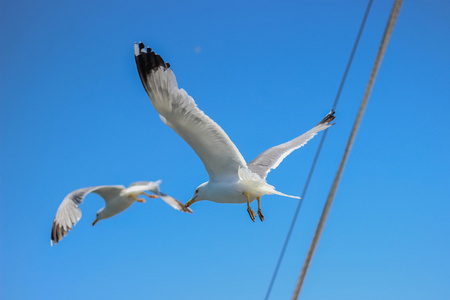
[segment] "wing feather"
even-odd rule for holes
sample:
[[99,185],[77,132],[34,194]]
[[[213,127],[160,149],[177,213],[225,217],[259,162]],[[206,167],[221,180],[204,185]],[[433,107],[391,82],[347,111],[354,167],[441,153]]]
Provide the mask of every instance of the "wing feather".
[[158,188],[159,186],[162,182],[162,180],[158,180],[154,182],[150,181],[142,181],[131,183],[129,186],[129,188],[135,186],[147,186],[149,191],[155,188]]
[[137,182],[130,185],[130,187],[134,185],[148,185],[148,190],[158,196],[165,202],[172,207],[177,210],[188,213],[192,213],[193,212],[190,208],[186,207],[183,203],[168,195],[160,191],[159,186],[161,182],[163,181],[159,180],[155,182]]
[[248,164],[248,168],[253,172],[258,174],[261,178],[265,179],[270,171],[271,170],[277,168],[278,166],[283,160],[286,157],[295,150],[303,146],[310,140],[319,132],[331,126],[330,122],[335,119],[334,112],[335,111],[331,111],[326,117],[313,128],[307,132],[292,140],[274,147],[268,149],[263,152],[250,162]]
[[161,199],[169,205],[175,209],[186,213],[191,213],[193,212],[190,208],[186,207],[183,203],[179,201],[174,198],[173,197],[161,192],[158,193],[158,194]]
[[211,119],[202,111],[198,108],[193,98],[188,95],[185,90],[179,89],[173,71],[169,69],[170,65],[165,63],[160,56],[156,54],[148,47],[146,51],[144,44],[135,45],[135,57],[138,70],[143,85],[149,96],[152,103],[159,114],[163,122],[170,127],[190,145],[202,161],[208,173],[211,180],[218,179],[232,175],[237,176],[238,169],[246,165],[245,161],[237,148],[221,127]]
[[98,194],[106,201],[118,195],[125,188],[122,186],[95,186],[93,187],[82,188],[69,193],[63,200],[58,209],[52,225],[51,236],[51,245],[56,244],[64,237],[81,218],[82,214],[79,205],[81,205],[86,195],[93,192]]

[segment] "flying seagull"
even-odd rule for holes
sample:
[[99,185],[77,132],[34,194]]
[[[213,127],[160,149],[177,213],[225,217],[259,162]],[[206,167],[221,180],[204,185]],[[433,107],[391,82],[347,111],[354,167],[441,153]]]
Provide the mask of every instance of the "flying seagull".
[[275,169],[288,154],[304,145],[319,132],[331,126],[330,122],[334,120],[334,111],[330,112],[320,123],[304,134],[290,141],[266,150],[249,163],[247,164],[237,148],[221,127],[198,108],[193,98],[188,95],[184,89],[179,89],[175,76],[169,65],[150,48],[145,49],[144,43],[135,44],[135,58],[140,78],[145,89],[153,105],[160,116],[161,120],[183,138],[193,149],[202,161],[209,176],[209,180],[197,187],[192,198],[186,204],[186,208],[198,201],[207,200],[219,203],[247,203],[247,211],[254,222],[256,214],[250,207],[250,202],[256,199],[258,203],[258,213],[260,220],[265,220],[261,211],[260,196],[274,194],[294,198],[300,198],[276,191],[274,187],[266,182],[266,178],[271,169]]
[[[137,197],[144,195],[150,198],[160,198],[175,209],[185,212],[192,213],[192,209],[188,208],[182,203],[170,196],[160,192],[159,187],[161,180],[154,182],[148,181],[134,182],[127,188],[121,185],[110,185],[89,187],[76,190],[67,195],[62,202],[59,207],[53,222],[51,233],[51,245],[56,244],[64,237],[81,218],[81,211],[79,207],[88,193],[95,193],[101,196],[105,202],[105,207],[101,208],[96,214],[96,218],[92,224],[93,226],[100,220],[109,218],[125,210],[132,205],[135,201],[145,203],[145,199]],[[156,195],[147,194],[146,191],[149,191]]]

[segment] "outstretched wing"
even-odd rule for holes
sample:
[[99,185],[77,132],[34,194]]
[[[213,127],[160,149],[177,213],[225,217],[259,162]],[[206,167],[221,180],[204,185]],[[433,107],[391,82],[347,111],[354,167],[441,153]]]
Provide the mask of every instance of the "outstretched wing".
[[248,164],[248,168],[253,172],[258,174],[261,178],[265,179],[270,171],[271,169],[275,169],[281,163],[283,159],[287,156],[293,151],[301,147],[314,137],[319,132],[331,126],[330,122],[332,122],[335,118],[334,113],[336,112],[331,111],[322,121],[313,128],[307,132],[296,138],[290,141],[268,149],[263,152],[250,162]]
[[186,207],[183,203],[170,196],[164,193],[160,192],[157,195],[164,201],[169,205],[175,209],[176,209],[180,211],[188,213],[192,213],[193,212],[190,208]]
[[202,161],[208,173],[211,180],[218,179],[232,175],[237,176],[238,169],[246,165],[245,161],[237,148],[221,127],[199,109],[193,99],[182,89],[178,88],[175,76],[169,65],[165,63],[163,59],[149,48],[145,49],[144,44],[140,43],[139,45],[135,44],[135,58],[139,75],[143,85],[149,96],[152,103],[159,114],[163,122],[170,127],[186,141],[193,149]]
[[145,190],[153,191],[153,189],[158,189],[160,184],[162,183],[162,180],[158,180],[154,182],[152,181],[143,181],[135,182],[130,184],[127,190],[128,190],[133,187],[139,188]]
[[147,186],[146,190],[150,191],[161,198],[164,201],[172,207],[180,211],[188,213],[192,213],[193,212],[190,208],[186,207],[183,203],[168,195],[160,191],[159,186],[161,182],[163,181],[159,180],[155,182],[144,182],[146,181],[137,182],[130,184],[130,187],[135,186]]
[[96,186],[94,187],[82,188],[74,191],[67,195],[62,202],[59,207],[53,222],[51,233],[51,245],[56,244],[64,237],[81,218],[82,213],[79,207],[82,203],[87,194],[93,192],[98,194],[106,201],[120,194],[120,192],[125,188],[122,186]]

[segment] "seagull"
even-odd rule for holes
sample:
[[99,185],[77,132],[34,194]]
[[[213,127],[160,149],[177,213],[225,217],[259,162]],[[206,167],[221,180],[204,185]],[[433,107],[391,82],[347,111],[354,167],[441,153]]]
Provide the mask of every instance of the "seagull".
[[329,112],[326,117],[314,127],[305,133],[290,141],[268,149],[247,164],[238,149],[222,128],[198,108],[192,97],[183,89],[179,89],[174,73],[163,59],[150,48],[145,49],[144,43],[135,44],[135,60],[141,81],[153,105],[164,123],[171,128],[189,144],[202,161],[210,179],[197,187],[192,198],[186,204],[186,208],[199,201],[207,200],[219,203],[247,203],[247,212],[254,223],[256,215],[249,204],[256,199],[258,203],[258,214],[260,221],[264,220],[261,208],[260,200],[262,196],[274,194],[282,196],[300,199],[300,197],[285,194],[278,191],[265,181],[270,170],[275,169],[288,154],[304,145],[319,132],[331,126],[330,122],[334,120],[334,111]]
[[[192,213],[192,209],[188,208],[182,203],[170,196],[160,192],[159,187],[162,181],[159,180],[155,182],[147,181],[142,181],[133,183],[127,188],[121,185],[109,185],[89,187],[78,189],[68,194],[60,204],[53,222],[51,233],[51,245],[57,244],[81,218],[81,211],[79,206],[83,201],[86,196],[90,193],[95,193],[101,196],[105,202],[105,207],[101,208],[96,214],[96,218],[92,224],[93,226],[100,220],[109,218],[125,210],[132,205],[135,201],[145,203],[145,199],[138,197],[144,195],[150,198],[157,198],[159,197],[172,207],[183,212]],[[144,191],[149,191],[156,195],[149,194]]]

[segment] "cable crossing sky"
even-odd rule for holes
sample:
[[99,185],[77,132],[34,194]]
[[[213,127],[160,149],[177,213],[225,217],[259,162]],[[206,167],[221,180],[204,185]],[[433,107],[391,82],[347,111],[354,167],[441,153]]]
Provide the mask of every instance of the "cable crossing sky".
[[400,10],[403,0],[396,0],[394,4],[382,39],[375,60],[364,95],[349,138],[342,158],[330,191],[325,205],[310,246],[306,257],[298,280],[292,297],[292,300],[298,299],[304,280],[322,232],[340,181],[342,174],[361,122],[378,72],[380,66]]
[[[265,300],[268,300],[276,278],[288,244],[299,213],[301,207],[305,196],[307,191],[315,169],[316,164],[320,155],[322,147],[326,138],[328,130],[325,130],[322,136],[312,164],[309,173],[302,193],[295,212],[283,246],[278,260],[267,291],[266,293]],[[348,74],[351,65],[358,46],[359,42],[361,36],[368,16],[373,2],[373,0],[369,0],[368,4],[363,17],[359,30],[352,49],[351,53],[349,57],[347,65],[342,78],[334,101],[331,110],[335,110],[337,106],[340,96]]]

